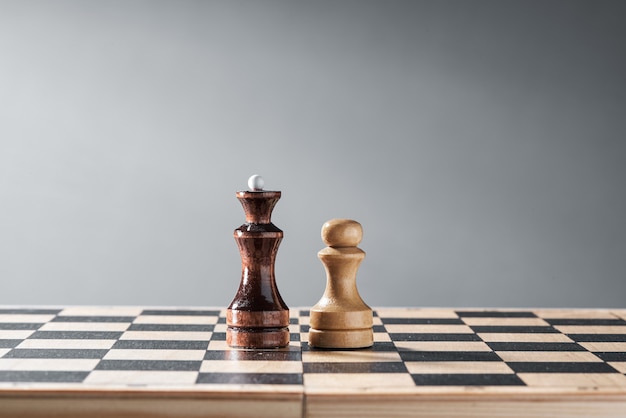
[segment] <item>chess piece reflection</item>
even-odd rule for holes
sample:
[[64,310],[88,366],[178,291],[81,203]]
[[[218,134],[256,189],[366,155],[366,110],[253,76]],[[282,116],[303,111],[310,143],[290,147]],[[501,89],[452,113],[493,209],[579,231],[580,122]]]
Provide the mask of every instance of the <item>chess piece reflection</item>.
[[356,276],[358,268],[366,253],[357,247],[362,238],[362,229],[361,224],[353,220],[343,219],[332,219],[323,225],[321,233],[322,239],[327,246],[317,254],[325,268],[327,276],[327,282],[324,294],[320,300],[310,311],[310,320],[309,343],[310,347],[329,348],[360,348],[373,346],[373,321],[371,308],[361,298],[356,287]]

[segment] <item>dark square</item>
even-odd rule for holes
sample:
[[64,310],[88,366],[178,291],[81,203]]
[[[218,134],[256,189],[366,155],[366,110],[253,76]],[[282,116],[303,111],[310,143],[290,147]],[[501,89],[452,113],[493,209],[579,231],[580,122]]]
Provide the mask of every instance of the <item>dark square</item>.
[[185,310],[187,309],[179,310],[173,310],[151,309],[147,309],[142,311],[141,315],[153,315],[176,316],[218,316],[221,312],[218,310]]
[[185,332],[212,332],[214,328],[214,325],[192,324],[131,324],[127,331],[142,331]]
[[99,323],[103,322],[110,323],[130,323],[137,317],[133,316],[58,316],[53,318],[51,322],[71,322],[92,323],[96,322]]
[[491,318],[534,318],[538,317],[532,312],[526,311],[512,311],[508,312],[504,311],[456,311],[457,315],[461,317],[468,317]]
[[467,352],[453,351],[399,351],[400,356],[403,361],[412,361],[416,362],[425,361],[473,361],[471,362],[480,361],[502,361],[502,359],[493,352],[488,351],[484,352],[479,352],[471,351]]
[[112,348],[115,349],[156,349],[179,350],[206,350],[208,346],[209,341],[165,340],[117,340]]
[[274,384],[281,385],[285,384],[290,385],[302,385],[303,381],[301,374],[279,373],[199,373],[196,383],[199,384]]
[[25,340],[21,339],[0,339],[0,348],[13,348],[20,344],[20,343]]
[[612,319],[588,319],[584,318],[576,319],[577,318],[567,319],[560,318],[558,319],[543,319],[547,322],[552,325],[563,325],[586,326],[626,326],[626,320],[616,318]]
[[214,332],[211,336],[211,340],[214,341],[226,341],[226,333],[224,332]]
[[139,360],[103,360],[97,365],[95,370],[114,370],[125,371],[129,370],[138,371],[199,371],[202,361],[183,361]]
[[4,358],[28,358],[35,359],[33,358],[52,359],[100,359],[105,356],[108,351],[107,349],[15,349],[4,355]]
[[517,373],[614,373],[617,371],[605,363],[601,362],[507,362],[507,365]]
[[626,334],[567,334],[568,337],[577,342],[626,342]]
[[28,338],[31,339],[92,339],[115,340],[119,339],[124,332],[96,331],[37,331]]
[[539,342],[488,342],[487,344],[493,351],[561,351],[565,352],[572,351],[587,351],[582,347],[575,343],[561,343]]
[[62,309],[48,309],[26,308],[5,308],[0,310],[0,314],[30,314],[35,315],[42,314],[50,314],[55,315],[62,311]]
[[477,333],[558,333],[560,332],[550,326],[469,326],[473,331]]
[[366,349],[377,352],[396,352],[398,351],[396,347],[393,342],[383,342],[375,341],[372,347]]
[[483,341],[475,334],[454,334],[432,333],[391,333],[390,336],[393,341]]
[[205,353],[204,360],[230,360],[234,361],[247,360],[272,361],[301,361],[301,355],[300,351],[290,350],[221,350],[212,351],[210,350]]
[[65,371],[0,371],[0,382],[9,382],[20,383],[24,382],[43,383],[80,383],[88,376],[89,372]]
[[465,324],[461,319],[457,318],[381,318],[383,324],[388,325],[394,324],[419,325],[427,325],[431,324],[444,325],[456,325],[458,324],[463,325]]
[[413,374],[412,377],[416,385],[421,386],[525,386],[524,382],[517,376],[513,374]]
[[0,330],[36,330],[40,328],[44,323],[0,323]]
[[594,352],[595,355],[601,359],[606,362],[626,362],[626,352]]
[[303,365],[304,373],[327,373],[331,374],[336,373],[407,373],[407,369],[403,362],[318,362],[304,362]]

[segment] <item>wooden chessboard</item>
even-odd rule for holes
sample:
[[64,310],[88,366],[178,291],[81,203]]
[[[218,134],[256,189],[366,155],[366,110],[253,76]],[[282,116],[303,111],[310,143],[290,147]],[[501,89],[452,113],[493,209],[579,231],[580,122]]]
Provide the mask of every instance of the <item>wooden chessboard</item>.
[[17,308],[0,306],[0,416],[93,417],[146,417],[271,416],[276,417],[459,416],[463,417],[516,416],[568,417],[573,416],[626,417],[626,310],[581,310],[375,309],[373,348],[356,350],[314,350],[307,345],[308,310],[291,309],[291,340],[289,348],[259,351],[228,348],[225,342],[225,312],[221,309],[115,307]]

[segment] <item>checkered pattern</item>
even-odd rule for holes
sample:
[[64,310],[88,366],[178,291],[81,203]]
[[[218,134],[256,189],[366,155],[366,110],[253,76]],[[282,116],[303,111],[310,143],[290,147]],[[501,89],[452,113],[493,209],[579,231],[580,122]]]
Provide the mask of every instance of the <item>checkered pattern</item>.
[[405,309],[377,309],[374,319],[374,346],[368,349],[352,350],[314,350],[307,345],[309,311],[292,309],[290,346],[284,349],[259,351],[228,348],[225,342],[226,327],[223,309],[167,309],[71,307],[62,309],[0,308],[0,387],[65,387],[93,389],[98,387],[137,388],[177,387],[210,390],[218,385],[223,390],[278,388],[283,392],[330,391],[353,391],[418,393],[422,390],[443,387],[447,389],[490,388],[521,391],[543,387],[560,388],[570,392],[589,391],[606,388],[626,394],[626,311],[495,310]]

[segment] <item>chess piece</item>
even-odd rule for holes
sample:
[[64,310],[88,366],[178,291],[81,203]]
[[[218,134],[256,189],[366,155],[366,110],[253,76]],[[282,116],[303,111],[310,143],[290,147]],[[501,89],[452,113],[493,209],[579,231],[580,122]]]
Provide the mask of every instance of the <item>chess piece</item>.
[[362,225],[354,220],[342,219],[332,219],[323,225],[321,233],[322,239],[327,246],[317,254],[325,267],[327,278],[325,293],[320,300],[310,311],[310,327],[308,340],[310,347],[329,348],[358,348],[369,347],[373,345],[373,321],[371,308],[361,298],[356,287],[356,276],[358,268],[366,253],[357,247],[362,238]]
[[275,260],[277,251],[284,233],[271,222],[271,212],[281,196],[281,191],[266,191],[262,189],[264,182],[260,176],[254,175],[247,181],[251,191],[240,191],[235,194],[244,208],[246,222],[233,232],[240,252],[242,263],[241,281],[237,292],[226,313],[227,329],[227,344],[233,347],[260,348],[275,348],[287,346],[289,342],[289,310],[279,293],[275,281]]

